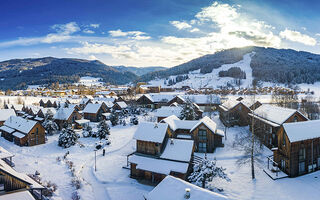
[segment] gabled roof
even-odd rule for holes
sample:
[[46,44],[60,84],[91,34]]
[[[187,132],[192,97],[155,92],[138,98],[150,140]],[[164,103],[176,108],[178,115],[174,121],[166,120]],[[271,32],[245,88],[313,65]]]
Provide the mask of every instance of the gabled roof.
[[13,154],[7,151],[7,150],[0,146],[0,159],[2,159],[9,158],[15,156]]
[[6,193],[0,196],[0,200],[35,200],[35,199],[31,194],[29,191],[25,190],[21,191],[19,191],[11,193]]
[[133,138],[137,140],[152,142],[158,143],[162,143],[166,135],[168,127],[168,124],[162,123],[143,122],[141,124],[140,122],[138,128],[136,131]]
[[98,112],[102,105],[103,104],[94,104],[91,103],[87,104],[83,111],[83,113],[94,113],[94,114]]
[[15,109],[0,109],[0,121],[5,121],[11,116],[16,116],[16,114],[14,110]]
[[53,118],[59,120],[68,120],[70,116],[71,116],[74,111],[74,109],[72,108],[59,108],[57,112],[55,113]]
[[169,174],[166,178],[161,181],[152,191],[145,195],[145,198],[148,200],[185,200],[186,188],[190,189],[190,196],[189,200],[224,200],[228,199],[227,197],[203,188],[202,188],[178,178],[176,178],[170,175]]
[[167,123],[172,130],[175,131],[178,129],[185,129],[189,130],[193,128],[198,122],[198,120],[181,120],[177,117],[175,115],[171,115],[171,116],[164,118],[164,119],[160,121],[163,122]]
[[[208,128],[214,133],[216,133],[217,127],[216,123],[209,118],[209,117],[206,116],[204,117],[199,121],[198,122],[190,131],[191,132],[195,129],[202,124],[203,124]],[[223,134],[222,136],[224,136]]]
[[297,112],[301,115],[304,116],[298,111],[294,109],[285,108],[281,107],[264,104],[259,107],[254,111],[254,115],[255,115],[264,119],[280,125],[284,123],[284,122],[294,114]]
[[169,139],[163,152],[160,157],[160,158],[164,159],[173,160],[177,161],[190,162],[193,150],[194,142],[193,140],[189,140],[177,139],[170,138],[172,139]]
[[121,102],[116,102],[116,103],[119,107],[123,109],[126,108],[127,108],[127,104],[123,101],[119,101]]
[[180,116],[181,112],[183,109],[182,107],[178,106],[179,107],[171,106],[163,106],[160,108],[155,110],[155,116],[158,117],[167,117],[173,115]]
[[294,142],[311,139],[318,138],[320,138],[320,120],[311,120],[309,121],[298,122],[290,123],[284,123],[283,126],[286,133],[288,137],[290,142]]
[[8,127],[16,130],[22,133],[27,134],[31,131],[31,130],[37,123],[37,121],[36,121],[25,119],[21,117],[16,116],[12,116],[6,120],[4,124],[4,125]]

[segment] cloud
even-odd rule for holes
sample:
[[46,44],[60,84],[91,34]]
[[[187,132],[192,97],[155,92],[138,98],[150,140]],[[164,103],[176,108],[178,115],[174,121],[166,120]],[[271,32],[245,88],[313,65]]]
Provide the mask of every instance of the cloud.
[[100,24],[90,24],[90,27],[95,28],[99,28],[100,26]]
[[185,22],[175,21],[170,21],[170,23],[178,29],[179,29],[179,30],[192,28],[192,26]]
[[284,29],[286,30],[280,32],[280,37],[284,38],[291,41],[300,43],[311,46],[315,46],[317,43],[316,39],[312,37],[305,34],[303,34],[297,31],[293,31],[288,29]]
[[98,60],[96,56],[92,55],[90,55],[89,58],[89,60]]
[[191,32],[199,32],[201,30],[197,28],[194,28],[189,31]]
[[91,30],[87,29],[83,30],[84,33],[90,34],[94,34],[95,32]]
[[145,32],[137,31],[133,31],[123,32],[123,31],[119,29],[117,30],[113,30],[109,31],[110,36],[113,37],[127,37],[131,39],[138,40],[147,40],[151,38],[150,36],[147,36]]

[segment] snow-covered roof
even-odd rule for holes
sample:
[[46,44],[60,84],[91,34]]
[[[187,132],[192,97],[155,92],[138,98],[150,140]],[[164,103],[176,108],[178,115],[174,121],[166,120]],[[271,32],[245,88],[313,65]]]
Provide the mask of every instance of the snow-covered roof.
[[126,108],[127,108],[127,104],[123,101],[119,101],[121,102],[116,102],[116,103],[119,107],[123,109]]
[[171,116],[164,118],[164,119],[160,121],[163,122],[167,123],[172,130],[175,131],[178,129],[185,129],[189,130],[193,128],[198,122],[197,120],[181,120],[177,117],[175,115],[171,115]]
[[216,95],[210,95],[212,96],[208,95],[200,94],[198,95],[182,95],[180,96],[184,99],[189,100],[194,103],[199,104],[220,104],[220,97]]
[[20,139],[25,137],[26,135],[21,133],[17,131],[11,134],[14,136],[20,138]]
[[144,195],[147,200],[185,200],[186,188],[190,189],[190,196],[189,200],[224,200],[228,199],[227,197],[217,193],[211,191],[206,189],[204,189],[193,184],[187,182],[181,179],[168,175],[166,178],[161,181],[152,191],[145,195]]
[[226,111],[227,111],[235,107],[242,102],[240,101],[238,101],[234,99],[230,99],[228,100],[221,105],[220,104],[220,108],[221,108]]
[[65,120],[69,119],[69,118],[74,111],[74,109],[72,108],[59,108],[57,112],[55,113],[53,118],[59,120]]
[[54,108],[42,108],[40,109],[45,116],[49,110],[51,111],[53,115],[56,113],[56,109]]
[[171,171],[176,172],[182,173],[186,173],[188,169],[189,163],[182,162],[178,162],[161,159],[154,158],[136,155],[133,155],[129,157],[129,162],[137,164],[137,169],[139,169],[153,172],[162,174],[169,175]]
[[28,134],[31,130],[38,122],[36,121],[25,119],[21,117],[16,116],[12,116],[4,122],[4,125],[25,134]]
[[94,104],[91,103],[87,104],[83,111],[83,113],[95,113],[93,114],[97,113],[102,105],[103,104]]
[[85,104],[89,101],[92,100],[88,98],[85,98],[81,99],[82,100],[78,103],[81,104]]
[[90,120],[85,119],[81,119],[79,120],[75,120],[76,123],[81,124],[85,124],[90,122]]
[[16,171],[4,161],[2,160],[0,160],[0,170],[2,170],[11,175],[29,184],[31,188],[36,189],[43,189],[44,187],[40,184],[38,183],[28,176],[26,174],[22,173]]
[[171,138],[172,139],[169,139],[163,152],[160,157],[161,158],[165,159],[181,161],[188,162],[191,160],[191,156],[193,151],[194,141],[192,140],[175,139]]
[[153,142],[160,143],[162,143],[164,139],[167,132],[168,126],[168,124],[162,123],[143,122],[141,124],[140,122],[138,128],[136,131],[133,138],[137,140]]
[[13,157],[14,155],[2,147],[0,145],[0,159],[3,159]]
[[180,116],[181,112],[183,109],[183,108],[179,106],[179,107],[163,106],[160,108],[155,110],[155,116],[158,117],[167,117],[173,115]]
[[0,121],[5,121],[11,116],[16,116],[16,114],[14,110],[15,109],[0,109]]
[[165,103],[169,101],[175,97],[177,95],[173,94],[167,94],[155,93],[149,93],[151,94],[146,94],[142,95],[149,99],[154,103],[164,102]]
[[29,191],[25,190],[23,191],[19,191],[11,193],[4,194],[0,196],[0,200],[35,200],[35,198],[31,195]]
[[254,111],[254,115],[270,121],[277,124],[281,125],[282,124],[295,113],[298,112],[297,110],[293,109],[286,108],[275,106],[264,104],[259,107]]
[[288,137],[290,142],[294,142],[311,139],[318,138],[320,138],[320,120],[311,120],[309,121],[298,122],[292,123],[284,123],[283,126],[286,133]]
[[[214,133],[220,134],[219,135],[221,134],[217,133],[217,127],[216,123],[209,118],[209,117],[206,116],[204,117],[200,120],[198,122],[190,131],[191,132],[195,129],[200,125],[203,124],[208,128]],[[221,135],[221,136],[225,136],[223,135]]]

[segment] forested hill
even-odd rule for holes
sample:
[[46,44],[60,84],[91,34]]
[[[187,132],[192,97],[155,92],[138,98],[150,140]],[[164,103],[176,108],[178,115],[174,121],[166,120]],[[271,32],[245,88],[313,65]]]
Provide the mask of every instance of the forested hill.
[[258,80],[279,83],[290,83],[294,84],[303,83],[313,83],[316,81],[320,81],[320,55],[310,53],[301,51],[297,51],[289,49],[281,49],[258,47],[247,47],[243,48],[236,48],[220,51],[214,54],[206,55],[169,69],[146,74],[140,77],[139,81],[148,81],[157,78],[165,78],[171,75],[187,74],[188,72],[200,69],[201,73],[210,73],[214,69],[218,68],[223,64],[228,64],[235,63],[241,60],[246,53],[255,52],[255,54],[252,58],[251,65],[253,72],[253,77]]
[[131,72],[125,71],[127,72],[120,71],[110,66],[108,66],[99,61],[92,61],[80,59],[61,58],[45,57],[46,58],[28,59],[16,59],[0,62],[0,89],[4,90],[7,89],[23,89],[28,85],[49,84],[54,82],[65,83],[71,83],[76,82],[83,76],[101,77],[104,82],[108,82],[114,84],[124,84],[135,80],[139,77]]

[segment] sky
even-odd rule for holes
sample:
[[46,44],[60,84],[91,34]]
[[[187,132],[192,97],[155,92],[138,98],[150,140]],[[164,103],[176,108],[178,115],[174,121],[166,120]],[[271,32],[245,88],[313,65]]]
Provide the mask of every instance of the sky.
[[288,48],[320,54],[320,2],[315,1],[287,0],[224,0],[220,1],[198,0],[53,0],[0,0],[0,61],[17,58],[35,58],[48,56],[99,60],[108,65],[118,65],[145,67],[150,66],[157,66],[172,67],[207,54],[211,54],[224,49],[254,45],[259,46],[279,48]]

